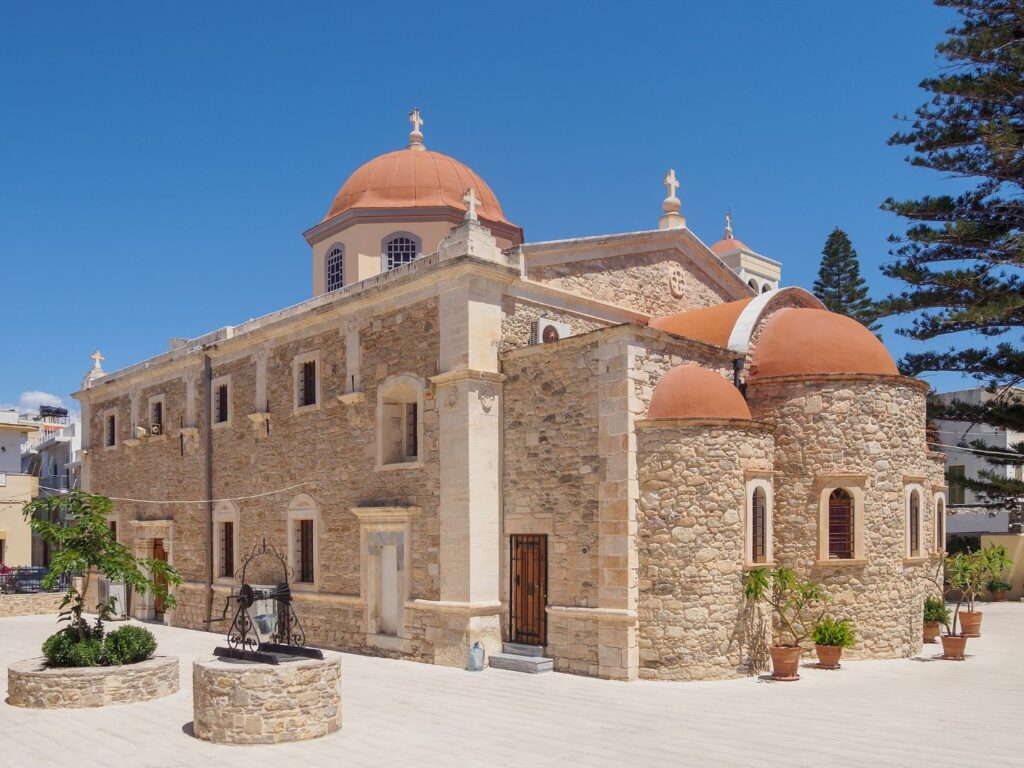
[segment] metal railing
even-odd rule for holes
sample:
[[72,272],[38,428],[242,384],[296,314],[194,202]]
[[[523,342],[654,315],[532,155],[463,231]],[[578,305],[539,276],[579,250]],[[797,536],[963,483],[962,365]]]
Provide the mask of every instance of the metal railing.
[[57,592],[66,591],[70,584],[70,577],[66,575],[59,577],[51,590],[43,589],[42,581],[48,572],[48,568],[29,566],[7,568],[0,565],[0,594],[22,594],[46,592]]

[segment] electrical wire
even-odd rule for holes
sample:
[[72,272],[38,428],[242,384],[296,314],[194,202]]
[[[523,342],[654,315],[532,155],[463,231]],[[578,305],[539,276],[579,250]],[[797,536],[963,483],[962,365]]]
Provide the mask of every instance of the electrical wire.
[[[239,501],[260,498],[285,492],[309,485],[311,481],[306,481],[301,483],[262,493],[242,496],[221,498],[209,500],[204,499],[196,500],[149,500],[119,497],[107,497],[114,501],[134,503],[166,505],[179,504],[198,504],[215,503],[223,501]],[[40,490],[44,490],[61,492],[68,490],[39,486]],[[22,498],[21,493],[13,496],[0,497],[0,500]]]

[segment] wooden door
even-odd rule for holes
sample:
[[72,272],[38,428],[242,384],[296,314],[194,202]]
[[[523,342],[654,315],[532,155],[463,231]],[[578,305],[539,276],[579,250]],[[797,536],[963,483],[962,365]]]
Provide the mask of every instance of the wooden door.
[[510,604],[510,642],[542,646],[546,644],[546,619],[547,535],[520,534],[510,536],[511,589]]
[[[153,559],[166,562],[168,558],[167,552],[164,548],[164,544],[163,539],[153,539]],[[154,620],[163,621],[165,610],[165,601],[163,595],[159,594],[155,594],[154,599]],[[155,581],[159,586],[166,587],[166,580],[161,576],[157,574]]]

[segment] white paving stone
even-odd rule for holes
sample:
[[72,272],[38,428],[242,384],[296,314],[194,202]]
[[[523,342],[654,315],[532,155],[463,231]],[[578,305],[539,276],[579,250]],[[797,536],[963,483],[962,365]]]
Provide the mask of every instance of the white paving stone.
[[[846,662],[838,673],[806,668],[799,683],[771,683],[757,678],[716,682],[612,682],[563,674],[525,675],[497,670],[474,673],[417,663],[343,655],[343,723],[340,732],[311,742],[263,747],[230,747],[202,743],[191,736],[191,657],[210,653],[219,636],[153,625],[162,653],[181,655],[181,690],[173,696],[151,702],[93,710],[27,711],[0,702],[0,765],[21,768],[112,766],[224,766],[470,766],[815,766],[1024,766],[1024,746],[1013,723],[1024,679],[1019,643],[1024,633],[1024,604],[985,605],[984,637],[968,641],[969,659],[963,663],[934,661],[939,646],[929,646],[914,660]],[[0,662],[4,667],[1,685],[6,700],[6,664],[37,654],[40,642],[55,628],[53,617],[0,618]]]

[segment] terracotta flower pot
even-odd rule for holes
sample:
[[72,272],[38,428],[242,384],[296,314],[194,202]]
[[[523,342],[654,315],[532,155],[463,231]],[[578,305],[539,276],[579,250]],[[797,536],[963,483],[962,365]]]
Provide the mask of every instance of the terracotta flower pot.
[[794,681],[799,679],[798,669],[802,650],[799,646],[783,646],[773,645],[770,649],[773,670],[772,679],[783,681]]
[[943,635],[941,638],[943,649],[943,654],[942,658],[952,660],[963,660],[965,657],[965,650],[967,639],[966,635]]
[[1002,602],[1006,600],[1006,590],[998,590],[992,592],[992,602]]
[[840,660],[843,649],[841,646],[837,646],[816,644],[815,648],[820,667],[826,669],[840,669]]
[[935,643],[940,635],[941,627],[940,622],[934,621],[924,623],[923,639],[925,643]]
[[958,615],[961,626],[961,634],[967,637],[979,637],[981,634],[981,625],[983,616],[983,612],[977,611],[960,611]]

